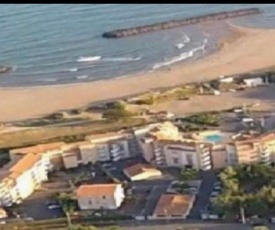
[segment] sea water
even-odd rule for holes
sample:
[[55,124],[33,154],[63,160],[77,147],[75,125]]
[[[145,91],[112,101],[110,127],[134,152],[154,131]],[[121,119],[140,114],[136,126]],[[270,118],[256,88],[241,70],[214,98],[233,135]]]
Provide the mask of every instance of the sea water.
[[263,27],[272,27],[275,23],[275,5],[241,4],[154,4],[56,4],[1,4],[0,9],[0,65],[8,65],[13,67],[13,71],[7,74],[0,75],[0,86],[21,86],[51,84],[62,84],[109,79],[144,71],[155,71],[162,68],[167,68],[176,63],[193,61],[215,51],[216,43],[220,36],[226,35],[225,26],[218,23],[212,29],[207,25],[197,25],[150,33],[119,39],[108,39],[100,37],[102,33],[111,30],[165,21],[175,19],[181,19],[214,12],[254,7],[259,7],[264,10],[264,14],[235,19],[231,20],[241,25]]

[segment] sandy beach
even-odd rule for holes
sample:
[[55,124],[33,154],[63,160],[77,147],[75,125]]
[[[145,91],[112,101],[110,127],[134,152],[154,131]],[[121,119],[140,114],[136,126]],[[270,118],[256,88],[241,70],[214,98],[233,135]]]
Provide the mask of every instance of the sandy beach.
[[[138,74],[125,78],[121,78],[87,83],[64,85],[14,88],[0,88],[0,106],[1,110],[0,117],[0,121],[4,122],[18,120],[35,117],[60,110],[84,106],[92,102],[126,96],[162,87],[168,87],[186,83],[199,81],[216,78],[221,75],[227,75],[247,72],[275,65],[275,48],[274,44],[275,36],[275,30],[271,29],[255,29],[233,26],[233,37],[224,40],[221,44],[221,48],[215,53],[205,58],[186,64],[178,64],[170,68],[170,70],[164,69],[149,73]],[[229,95],[226,100],[231,100]],[[240,96],[240,100],[244,99]]]

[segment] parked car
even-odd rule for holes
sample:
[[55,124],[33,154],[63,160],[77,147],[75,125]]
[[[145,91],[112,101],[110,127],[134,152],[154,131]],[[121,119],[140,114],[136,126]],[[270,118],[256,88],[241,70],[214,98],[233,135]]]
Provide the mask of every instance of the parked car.
[[48,205],[48,209],[52,209],[50,210],[54,209],[58,209],[62,207],[61,206],[57,204],[51,204],[53,205]]
[[27,217],[25,218],[24,219],[24,220],[28,221],[32,221],[35,220],[31,217]]
[[217,191],[213,191],[211,194],[211,198],[213,198],[217,197],[220,193]]

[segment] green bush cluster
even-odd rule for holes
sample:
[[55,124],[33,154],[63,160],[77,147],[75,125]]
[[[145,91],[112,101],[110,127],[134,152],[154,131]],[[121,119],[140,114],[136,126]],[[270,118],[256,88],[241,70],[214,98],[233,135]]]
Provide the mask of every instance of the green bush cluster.
[[214,113],[200,113],[202,114],[198,114],[192,115],[183,119],[183,121],[188,122],[194,124],[205,125],[209,126],[213,126],[215,127],[219,125],[219,119],[220,121],[218,114]]

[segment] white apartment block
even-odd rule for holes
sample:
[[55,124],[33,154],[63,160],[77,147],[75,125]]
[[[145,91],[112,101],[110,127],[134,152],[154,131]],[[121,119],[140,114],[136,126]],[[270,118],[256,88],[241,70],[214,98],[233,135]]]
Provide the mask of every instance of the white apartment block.
[[120,207],[125,197],[124,190],[121,184],[95,184],[91,185],[82,185],[77,189],[76,194],[78,202],[79,208],[82,210],[89,210],[110,209],[116,209]]
[[29,153],[21,158],[11,162],[3,168],[1,173],[0,188],[0,206],[10,206],[14,203],[19,203],[21,202],[33,193],[35,189],[39,187],[43,181],[47,181],[48,177],[47,176],[49,168],[49,160],[46,158],[36,154]]
[[155,163],[160,166],[179,167],[189,167],[200,170],[209,170],[212,168],[211,161],[211,154],[210,147],[205,144],[196,143],[194,142],[190,143],[182,141],[159,141],[157,145],[154,149],[155,155]]

